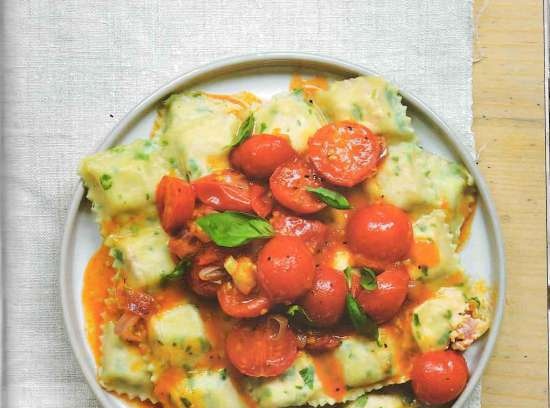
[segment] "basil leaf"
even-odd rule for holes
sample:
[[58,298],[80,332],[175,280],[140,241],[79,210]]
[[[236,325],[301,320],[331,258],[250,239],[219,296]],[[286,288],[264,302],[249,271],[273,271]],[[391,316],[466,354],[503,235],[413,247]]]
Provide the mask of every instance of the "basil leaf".
[[313,389],[314,381],[314,371],[312,366],[308,366],[300,370],[299,373],[302,378],[304,382],[304,383],[308,388]]
[[338,209],[350,209],[351,205],[345,196],[335,191],[320,187],[318,188],[308,187],[307,191],[314,193],[319,199],[327,204],[331,207]]
[[344,273],[348,289],[349,290],[351,290],[352,284],[352,280],[353,268],[349,266],[345,268]]
[[218,246],[227,247],[238,247],[258,238],[267,238],[273,236],[274,232],[271,224],[264,219],[248,214],[237,212],[227,211],[222,213],[214,213],[206,215],[197,219],[196,222],[199,226]]
[[161,281],[161,285],[165,285],[169,282],[179,278],[185,274],[191,269],[192,265],[192,258],[188,257],[181,260],[176,266],[173,271],[166,275],[162,276]]
[[378,338],[378,328],[376,324],[363,310],[357,301],[350,294],[346,294],[346,309],[349,317],[355,329],[361,334],[366,336],[370,338]]
[[372,291],[376,289],[377,289],[377,283],[376,276],[375,272],[371,269],[366,267],[364,267],[360,269],[361,275],[361,287],[368,291]]
[[304,318],[308,323],[312,323],[312,321],[307,314],[303,308],[299,305],[291,305],[287,310],[287,315],[294,318],[300,316]]
[[111,188],[113,183],[112,178],[109,174],[102,174],[100,177],[100,183],[102,187],[105,191],[110,189]]
[[245,140],[250,137],[253,131],[255,120],[253,114],[250,114],[241,124],[239,128],[235,137],[229,147],[235,147],[242,143]]

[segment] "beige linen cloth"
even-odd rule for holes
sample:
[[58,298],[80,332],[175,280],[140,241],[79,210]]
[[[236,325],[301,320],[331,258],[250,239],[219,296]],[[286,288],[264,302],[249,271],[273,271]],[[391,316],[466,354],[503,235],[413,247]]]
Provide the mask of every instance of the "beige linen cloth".
[[[374,69],[421,98],[450,124],[468,147],[473,149],[471,124],[472,4],[466,0],[404,0],[266,1],[226,0],[208,1],[16,0],[5,0],[1,3],[4,33],[1,38],[4,76],[3,111],[3,165],[4,213],[2,228],[4,316],[3,329],[3,407],[75,408],[99,406],[74,358],[64,330],[59,293],[58,271],[62,231],[72,192],[78,180],[76,171],[79,160],[85,155],[91,153],[117,121],[141,99],[172,78],[193,68],[222,57],[264,51],[302,51],[337,57]],[[479,407],[479,390],[475,394],[470,407]]]

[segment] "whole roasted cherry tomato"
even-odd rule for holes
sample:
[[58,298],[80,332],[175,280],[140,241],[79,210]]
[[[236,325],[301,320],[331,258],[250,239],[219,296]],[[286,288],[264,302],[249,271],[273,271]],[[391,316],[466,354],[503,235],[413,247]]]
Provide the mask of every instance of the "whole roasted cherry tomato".
[[413,239],[412,226],[409,216],[399,208],[389,204],[374,204],[359,209],[352,215],[348,221],[346,229],[346,237],[352,249],[375,263],[381,264],[389,264],[406,259],[409,255]]
[[316,220],[311,220],[285,214],[279,211],[275,211],[270,221],[276,233],[280,235],[300,237],[310,249],[313,252],[319,249],[327,236],[328,230],[327,226],[320,221]]
[[192,217],[195,201],[195,193],[191,185],[185,181],[176,177],[168,176],[164,176],[157,186],[155,201],[161,224],[166,232],[173,235],[183,228],[188,220]]
[[298,213],[307,214],[317,212],[326,206],[324,203],[317,199],[313,193],[307,191],[308,187],[316,188],[321,186],[321,181],[307,162],[300,158],[296,158],[279,166],[273,173],[270,178],[270,187],[274,197],[280,204]]
[[277,303],[282,303],[291,302],[304,294],[312,287],[314,276],[314,260],[310,251],[302,240],[296,237],[279,236],[275,236],[261,249],[258,255],[257,268],[257,275],[258,283],[272,300]]
[[266,188],[260,185],[256,184],[251,184],[250,189],[251,203],[251,207],[254,212],[259,216],[265,218],[270,214],[273,207],[273,200],[270,191]]
[[270,176],[276,168],[296,155],[288,140],[280,136],[267,134],[258,134],[253,136],[246,140],[232,151],[230,156],[230,160],[233,166],[241,171],[249,177],[256,178],[266,178]]
[[387,269],[376,278],[377,284],[377,288],[371,291],[365,289],[360,287],[356,298],[359,303],[365,312],[379,324],[387,321],[394,317],[401,307],[407,295],[409,276],[408,272],[405,266],[401,265],[394,265]]
[[218,210],[227,210],[245,212],[251,211],[251,199],[249,183],[243,175],[233,170],[225,170],[197,179],[193,183],[196,193],[200,201]]
[[456,352],[448,350],[446,351],[437,351],[425,353],[415,358],[411,375],[412,387],[414,392],[418,399],[427,404],[444,404],[457,398],[463,390],[467,382],[469,375],[467,364],[463,356]]
[[269,317],[260,321],[241,323],[234,327],[229,333],[226,340],[226,353],[231,363],[243,374],[254,377],[271,377],[279,375],[286,371],[296,359],[298,351],[298,344],[296,336],[284,318]]
[[333,184],[341,186],[350,187],[355,185],[376,173],[378,163],[384,149],[382,139],[374,134],[366,127],[355,122],[345,121],[328,124],[319,129],[308,141],[309,146],[307,156],[317,171],[325,178]]
[[305,295],[300,302],[310,320],[318,327],[325,327],[333,325],[338,322],[344,312],[347,289],[345,278],[342,272],[336,270],[325,266],[317,268],[312,288]]
[[258,292],[257,290],[248,295],[245,295],[238,290],[231,282],[226,282],[217,290],[217,297],[221,308],[227,315],[238,318],[251,318],[260,316],[265,314],[268,312],[270,305],[270,300],[264,295]]

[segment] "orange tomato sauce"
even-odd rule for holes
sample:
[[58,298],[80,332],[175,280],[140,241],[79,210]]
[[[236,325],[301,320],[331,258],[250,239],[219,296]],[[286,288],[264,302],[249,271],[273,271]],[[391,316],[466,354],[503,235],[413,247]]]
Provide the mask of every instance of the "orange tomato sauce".
[[321,76],[314,76],[310,78],[304,78],[298,74],[292,75],[289,87],[290,90],[302,89],[307,97],[311,97],[320,90],[324,90],[328,89],[328,82],[326,78]]
[[435,242],[431,241],[424,240],[414,241],[411,251],[411,258],[413,262],[417,265],[421,265],[429,267],[435,266],[439,263],[440,259],[438,246]]
[[101,356],[101,326],[103,323],[103,315],[108,312],[105,304],[105,300],[108,296],[108,290],[112,285],[112,280],[116,272],[112,265],[112,259],[109,254],[109,249],[103,245],[91,258],[85,270],[82,296],[88,341],[97,363]]
[[326,352],[316,355],[312,355],[313,361],[315,368],[315,372],[319,378],[323,389],[326,394],[338,401],[342,400],[345,395],[346,389],[343,370],[341,364],[333,352]]

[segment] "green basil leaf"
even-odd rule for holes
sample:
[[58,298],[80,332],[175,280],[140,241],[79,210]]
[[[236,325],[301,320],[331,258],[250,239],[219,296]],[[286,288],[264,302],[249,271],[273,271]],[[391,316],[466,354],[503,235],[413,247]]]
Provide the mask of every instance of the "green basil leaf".
[[227,247],[236,247],[244,245],[254,239],[261,238],[268,238],[273,236],[274,232],[271,224],[262,218],[247,214],[238,212],[227,211],[222,213],[212,213],[199,218],[196,221],[199,226],[218,246]]
[[102,174],[100,177],[100,183],[102,187],[105,191],[110,189],[111,188],[113,183],[112,178],[109,174]]
[[353,268],[349,266],[345,268],[344,273],[348,289],[349,290],[351,290],[352,282]]
[[345,196],[335,191],[320,187],[318,188],[308,187],[307,191],[314,193],[319,199],[327,204],[331,207],[338,209],[350,209],[351,205]]
[[362,267],[360,271],[361,275],[361,281],[360,283],[362,288],[368,291],[372,291],[376,289],[377,289],[377,283],[376,276],[375,272],[371,269],[366,267]]
[[161,285],[164,285],[171,281],[172,281],[181,277],[185,274],[191,269],[192,265],[192,258],[188,257],[181,260],[176,266],[173,271],[166,275],[162,276],[161,281]]
[[378,338],[378,328],[376,324],[363,310],[357,301],[350,294],[346,294],[346,309],[349,317],[355,329],[361,334],[366,336],[370,338]]
[[309,317],[304,309],[299,305],[291,305],[287,310],[287,315],[294,318],[302,316],[308,323],[312,323],[312,321]]
[[255,120],[253,114],[250,114],[241,124],[239,128],[235,137],[229,147],[235,147],[242,143],[245,140],[250,137],[253,131],[254,127]]
[[299,373],[302,378],[304,382],[304,383],[308,388],[313,389],[314,381],[314,371],[312,366],[308,366],[300,370]]

